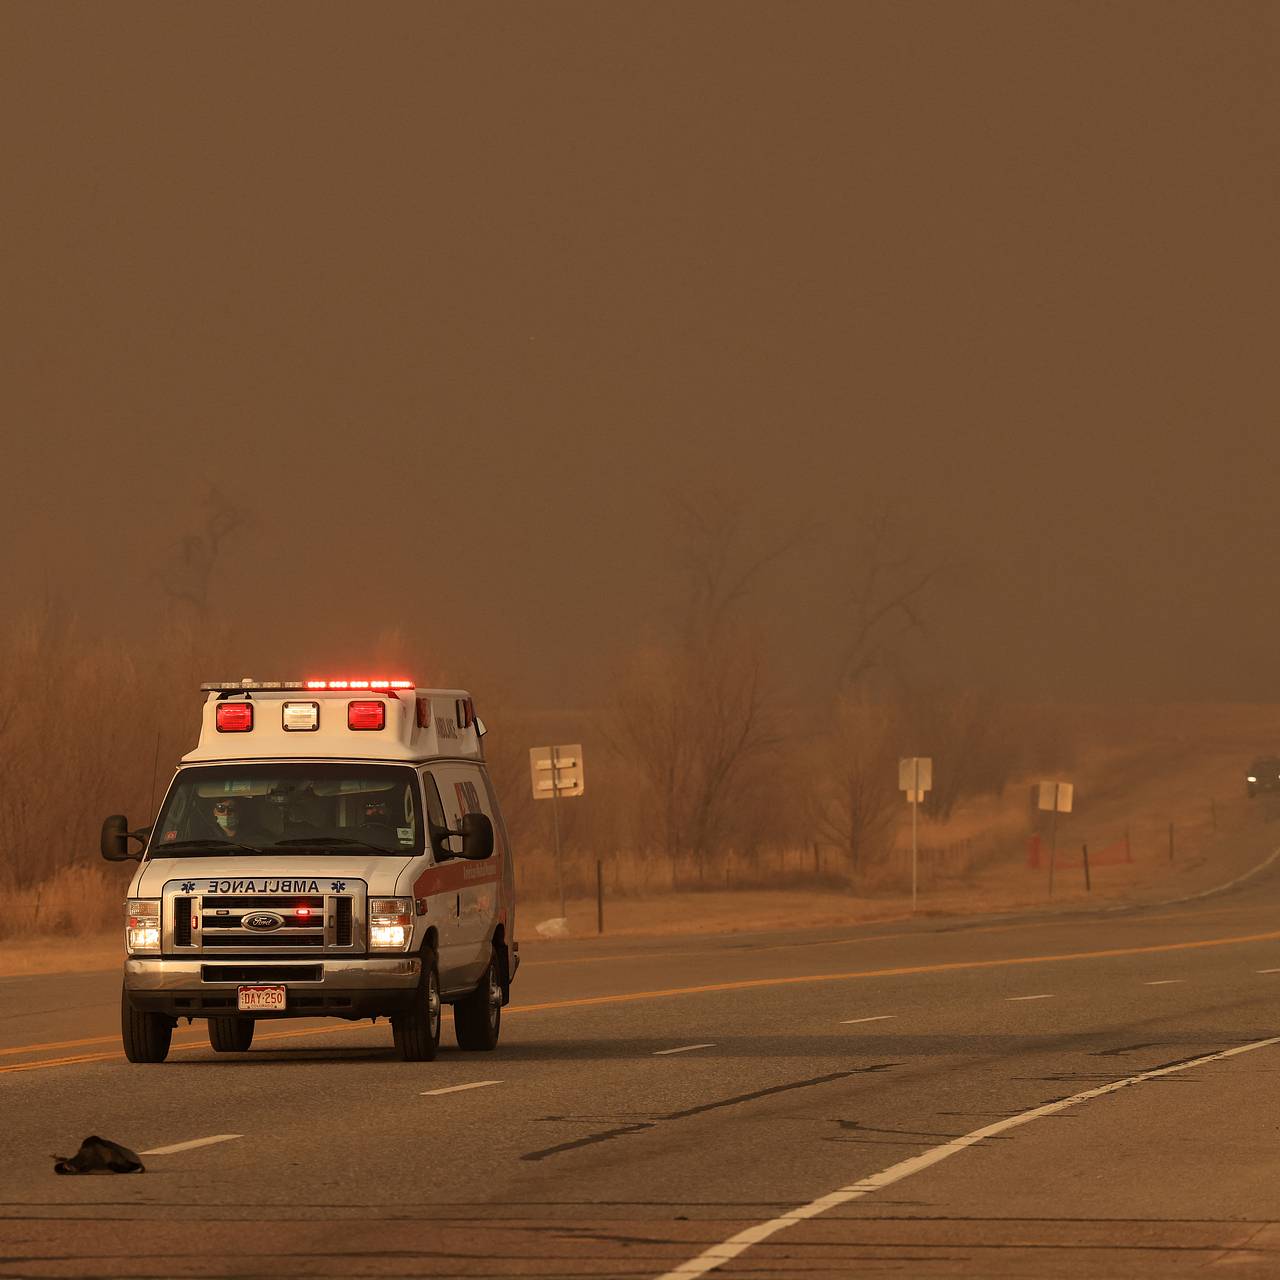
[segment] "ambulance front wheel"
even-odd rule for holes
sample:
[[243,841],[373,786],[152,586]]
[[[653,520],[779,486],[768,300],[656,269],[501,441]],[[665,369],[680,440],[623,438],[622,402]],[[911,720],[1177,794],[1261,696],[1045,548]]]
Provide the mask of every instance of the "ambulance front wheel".
[[442,1009],[437,962],[434,950],[428,949],[421,954],[423,974],[414,1005],[408,1012],[393,1015],[391,1019],[396,1052],[404,1061],[430,1061],[436,1058],[440,1039]]
[[127,992],[122,989],[121,1022],[123,1048],[128,1061],[135,1063],[164,1063],[169,1051],[174,1023],[165,1014],[135,1010],[129,1001]]
[[499,1038],[503,997],[502,973],[497,948],[493,949],[485,974],[475,990],[454,1004],[454,1023],[457,1042],[461,1050],[486,1051],[495,1049]]

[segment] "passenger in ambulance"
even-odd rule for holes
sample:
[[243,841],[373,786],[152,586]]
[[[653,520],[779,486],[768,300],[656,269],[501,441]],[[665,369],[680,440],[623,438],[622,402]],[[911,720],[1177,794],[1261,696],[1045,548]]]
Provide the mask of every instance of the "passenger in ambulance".
[[359,833],[359,838],[368,843],[389,849],[395,848],[397,832],[388,801],[383,798],[369,798],[363,803]]
[[328,812],[329,807],[323,799],[316,795],[313,787],[307,786],[295,791],[290,791],[287,795],[283,821],[283,833],[285,838],[296,838],[327,833],[330,827]]

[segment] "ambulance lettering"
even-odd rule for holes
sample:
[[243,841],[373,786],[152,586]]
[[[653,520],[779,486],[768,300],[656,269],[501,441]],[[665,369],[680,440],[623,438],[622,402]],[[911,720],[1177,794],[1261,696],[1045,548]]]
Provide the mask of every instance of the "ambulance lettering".
[[455,782],[455,791],[457,795],[459,807],[462,813],[481,813],[482,809],[480,805],[477,788],[473,780]]
[[317,880],[295,879],[209,879],[207,888],[204,892],[212,894],[272,893],[287,893],[318,894],[320,890]]

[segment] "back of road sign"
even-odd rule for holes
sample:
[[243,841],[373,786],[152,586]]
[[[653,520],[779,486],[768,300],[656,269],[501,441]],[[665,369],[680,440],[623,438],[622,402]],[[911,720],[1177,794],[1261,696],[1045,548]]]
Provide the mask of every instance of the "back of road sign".
[[899,789],[908,793],[919,792],[918,802],[923,800],[923,794],[931,789],[932,759],[928,756],[899,759]]
[[1064,782],[1042,781],[1038,785],[1038,808],[1044,811],[1070,813],[1073,807],[1073,784]]
[[530,751],[532,794],[535,799],[549,799],[581,796],[584,792],[583,754],[581,744],[572,744],[547,747],[534,747]]

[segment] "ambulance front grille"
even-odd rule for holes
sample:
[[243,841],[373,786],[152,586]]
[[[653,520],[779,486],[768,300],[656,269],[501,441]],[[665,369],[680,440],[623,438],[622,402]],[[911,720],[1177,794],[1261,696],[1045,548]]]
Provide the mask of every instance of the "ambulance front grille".
[[[298,953],[337,950],[350,951],[356,943],[358,918],[352,894],[306,895],[240,894],[174,898],[173,947],[207,953]],[[259,915],[277,917],[274,927],[248,928],[245,922]]]

